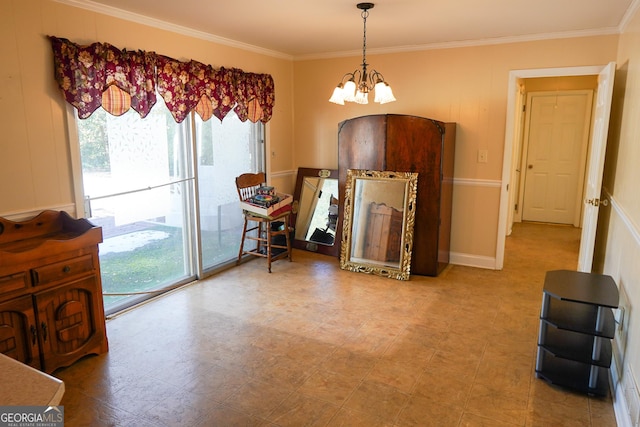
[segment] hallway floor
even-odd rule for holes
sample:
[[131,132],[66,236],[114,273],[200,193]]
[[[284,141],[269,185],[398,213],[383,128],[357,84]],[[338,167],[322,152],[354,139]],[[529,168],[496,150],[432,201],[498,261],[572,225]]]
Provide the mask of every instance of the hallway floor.
[[277,260],[268,275],[264,259],[258,259],[168,294],[107,321],[110,350],[106,355],[88,357],[53,374],[65,381],[65,426],[367,426],[616,426],[611,398],[594,398],[560,389],[535,378],[534,371],[539,315],[545,271],[576,268],[580,230],[571,227],[516,223],[512,237],[508,237],[504,270],[496,271],[450,265],[438,278],[415,276],[405,282],[341,270],[336,258],[295,250],[292,263]]

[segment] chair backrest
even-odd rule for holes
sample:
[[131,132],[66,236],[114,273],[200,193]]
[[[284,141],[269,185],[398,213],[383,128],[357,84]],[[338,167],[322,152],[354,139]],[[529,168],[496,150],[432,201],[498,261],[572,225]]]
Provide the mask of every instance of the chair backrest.
[[255,195],[258,188],[266,183],[266,176],[264,172],[260,172],[258,173],[246,173],[241,175],[236,178],[236,185],[240,201],[242,201],[250,197]]

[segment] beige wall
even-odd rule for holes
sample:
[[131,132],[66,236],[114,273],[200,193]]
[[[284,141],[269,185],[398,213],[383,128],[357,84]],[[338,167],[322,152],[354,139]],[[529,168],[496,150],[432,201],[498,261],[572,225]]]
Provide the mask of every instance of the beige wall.
[[640,127],[638,126],[640,114],[640,11],[636,13],[620,38],[617,61],[618,68],[615,81],[609,140],[605,162],[604,185],[605,193],[611,196],[611,205],[600,210],[601,214],[596,242],[596,255],[594,259],[594,270],[613,276],[620,289],[621,303],[625,310],[625,317],[623,321],[623,331],[614,342],[614,351],[616,363],[614,374],[619,377],[623,385],[617,389],[619,393],[629,382],[632,377],[627,368],[631,369],[636,385],[640,385],[640,291],[640,169]]
[[192,59],[218,67],[237,67],[249,72],[268,73],[273,76],[276,89],[276,102],[272,119],[267,126],[267,145],[269,153],[275,152],[275,156],[269,155],[267,168],[273,184],[283,191],[292,191],[293,154],[290,149],[293,135],[292,75],[293,69],[291,61],[222,45],[63,5],[50,0],[1,0],[0,5],[0,23],[2,67],[0,73],[0,117],[2,133],[0,140],[0,215],[17,215],[47,208],[66,208],[74,204],[73,184],[71,174],[69,143],[66,125],[66,105],[53,79],[53,63],[50,44],[45,36],[50,35],[67,38],[76,43],[108,42],[120,48],[137,49],[152,51],[182,60]]
[[[294,102],[295,106],[295,164],[299,166],[333,168],[337,167],[337,124],[343,120],[363,115],[388,113],[409,114],[457,123],[454,200],[451,243],[452,257],[470,259],[481,264],[496,258],[498,217],[505,131],[508,79],[510,70],[596,65],[604,65],[616,58],[618,36],[594,37],[421,51],[379,55],[368,54],[367,59],[372,67],[382,72],[393,88],[397,102],[382,105],[371,103],[365,106],[352,104],[340,106],[327,102],[332,90],[346,72],[354,70],[361,61],[360,57],[299,61],[295,62]],[[477,163],[478,149],[488,149],[488,163]]]
[[[298,61],[243,50],[78,9],[49,0],[1,0],[0,5],[0,58],[0,130],[0,215],[19,214],[49,208],[73,206],[73,189],[66,118],[66,106],[53,80],[51,51],[46,35],[62,36],[78,43],[107,42],[122,48],[150,50],[180,59],[193,59],[216,66],[238,67],[250,72],[271,73],[276,83],[275,113],[267,128],[268,171],[274,184],[286,192],[293,189],[294,176],[289,174],[298,167],[337,168],[337,124],[343,120],[363,115],[389,113],[409,114],[458,123],[457,133],[452,248],[453,252],[478,259],[495,257],[507,97],[508,74],[510,70],[598,65],[618,61],[610,141],[605,169],[605,186],[611,197],[611,206],[601,211],[595,267],[615,278],[625,299],[627,331],[615,341],[617,366],[615,372],[624,380],[626,366],[640,374],[640,328],[636,311],[640,304],[640,203],[638,184],[640,180],[640,128],[637,124],[640,113],[640,18],[637,14],[621,36],[605,36],[374,55],[367,55],[370,65],[385,74],[399,101],[381,106],[377,104],[339,106],[326,102],[343,73],[357,68],[361,57]],[[488,163],[477,163],[477,150],[488,149]]]

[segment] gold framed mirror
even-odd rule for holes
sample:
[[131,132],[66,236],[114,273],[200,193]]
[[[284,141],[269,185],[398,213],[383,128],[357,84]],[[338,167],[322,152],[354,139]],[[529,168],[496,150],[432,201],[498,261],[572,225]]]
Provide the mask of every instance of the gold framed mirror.
[[338,189],[338,171],[330,169],[300,168],[298,170],[294,195],[292,220],[295,225],[295,231],[292,247],[334,256],[339,254],[340,245],[336,238],[336,227],[338,219],[339,202]]
[[346,181],[340,259],[340,268],[347,270],[372,274],[402,280],[408,280],[410,276],[411,256],[413,244],[413,232],[415,221],[415,209],[418,173],[405,172],[377,171],[348,169]]

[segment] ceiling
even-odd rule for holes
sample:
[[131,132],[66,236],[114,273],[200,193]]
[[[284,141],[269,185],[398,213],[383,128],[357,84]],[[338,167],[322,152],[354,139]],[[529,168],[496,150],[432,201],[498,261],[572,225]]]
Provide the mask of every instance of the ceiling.
[[[609,34],[618,33],[632,10],[636,8],[639,0],[441,0],[374,0],[375,5],[367,20],[367,52],[410,50],[426,48],[588,35]],[[296,59],[319,57],[342,56],[362,50],[363,21],[356,6],[357,0],[322,0],[313,2],[300,0],[96,0],[57,0],[152,25],[171,28],[180,32],[197,32],[199,36],[263,51]]]

